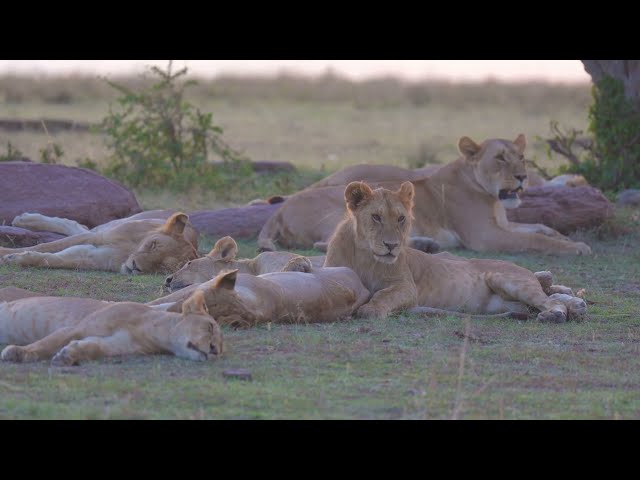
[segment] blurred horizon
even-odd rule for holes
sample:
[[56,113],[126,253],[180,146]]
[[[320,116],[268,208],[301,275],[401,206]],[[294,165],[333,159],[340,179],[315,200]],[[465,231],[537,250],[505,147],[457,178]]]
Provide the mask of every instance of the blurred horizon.
[[[258,76],[271,77],[285,74],[315,77],[330,74],[357,81],[380,77],[394,77],[408,81],[447,81],[456,83],[493,81],[508,82],[589,83],[590,79],[580,60],[174,60],[174,68],[188,67],[190,75],[208,78],[223,76]],[[140,73],[147,66],[153,65],[165,67],[169,60],[0,60],[0,75],[36,76],[101,75],[111,75],[122,76]]]

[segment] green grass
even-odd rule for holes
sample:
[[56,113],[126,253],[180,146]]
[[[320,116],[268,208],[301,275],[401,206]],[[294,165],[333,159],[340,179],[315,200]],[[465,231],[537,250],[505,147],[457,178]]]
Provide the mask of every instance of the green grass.
[[[56,418],[305,419],[431,419],[456,418],[475,419],[640,418],[640,243],[638,220],[629,210],[617,221],[634,227],[632,232],[599,241],[595,232],[577,235],[593,246],[594,256],[561,258],[537,255],[478,254],[466,251],[455,252],[468,257],[502,258],[534,270],[552,269],[558,283],[585,289],[590,313],[584,322],[553,325],[501,319],[473,320],[398,315],[384,321],[357,320],[323,325],[269,325],[247,330],[224,329],[226,352],[221,360],[203,364],[166,356],[128,357],[86,363],[77,368],[53,369],[45,362],[28,365],[1,364],[0,373],[0,418]],[[111,273],[29,269],[0,266],[0,287],[13,285],[53,295],[79,295],[102,299],[148,301],[160,295],[161,275],[127,277]],[[253,382],[223,379],[222,370],[241,367],[252,372]],[[255,242],[239,242],[241,255],[254,255]],[[202,239],[202,250],[207,252],[215,239]]]

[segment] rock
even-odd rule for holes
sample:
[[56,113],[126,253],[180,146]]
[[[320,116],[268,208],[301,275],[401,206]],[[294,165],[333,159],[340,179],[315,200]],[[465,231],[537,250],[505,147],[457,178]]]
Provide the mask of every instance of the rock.
[[634,189],[629,189],[621,192],[617,195],[617,205],[622,206],[640,206],[640,190]]
[[589,186],[567,187],[545,187],[529,187],[521,196],[522,204],[517,209],[507,209],[507,219],[513,222],[535,224],[540,223],[548,226],[565,235],[569,234],[579,229],[589,229],[600,225],[614,213],[614,205],[606,199],[598,189]]
[[0,162],[0,224],[10,224],[16,216],[26,212],[71,219],[91,228],[115,219],[126,217],[142,211],[133,193],[118,183],[89,170],[61,165],[44,164],[25,162]]
[[[297,171],[296,167],[289,162],[275,161],[254,161],[250,163],[250,164],[254,172],[263,174],[264,173],[272,173],[293,172]],[[221,166],[225,163],[221,161],[216,161],[212,164]]]
[[194,228],[198,230],[200,234],[207,235],[216,238],[229,235],[235,239],[249,239],[256,238],[262,228],[270,216],[274,214],[282,205],[282,203],[257,205],[216,210],[197,211],[189,214],[190,221]]
[[0,246],[10,248],[16,248],[27,247],[64,238],[64,235],[51,232],[39,232],[28,230],[22,228],[9,226],[0,226]]
[[295,166],[289,162],[271,161],[253,161],[252,166],[253,170],[257,173],[273,173],[290,172],[294,172],[297,170]]
[[243,369],[229,369],[223,371],[223,377],[230,379],[235,379],[247,381],[252,381],[252,377],[251,373],[247,370]]

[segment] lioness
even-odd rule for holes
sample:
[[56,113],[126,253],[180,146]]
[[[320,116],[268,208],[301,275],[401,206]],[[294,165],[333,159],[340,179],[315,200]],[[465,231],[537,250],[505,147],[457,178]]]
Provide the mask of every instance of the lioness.
[[54,365],[74,365],[82,361],[117,355],[136,354],[170,353],[186,359],[201,361],[214,358],[223,352],[223,340],[219,324],[208,314],[203,293],[197,290],[182,305],[181,314],[161,311],[133,302],[107,302],[83,298],[45,297],[28,298],[0,304],[0,344],[12,343],[0,353],[1,360],[15,362],[32,362],[51,358]]
[[210,252],[204,257],[189,261],[179,270],[165,279],[165,287],[172,292],[193,284],[198,284],[210,280],[223,270],[231,270],[236,269],[241,273],[246,273],[254,275],[283,271],[286,267],[287,271],[308,271],[308,266],[306,261],[291,262],[292,259],[301,258],[308,258],[312,266],[320,267],[324,264],[325,256],[318,256],[302,257],[296,254],[287,252],[264,252],[252,259],[237,259],[238,245],[232,237],[227,236],[218,240]]
[[507,312],[526,313],[530,306],[540,311],[537,317],[539,321],[564,322],[568,316],[585,314],[587,304],[581,299],[567,295],[546,296],[540,282],[532,272],[509,262],[494,260],[467,259],[446,253],[429,255],[406,246],[411,224],[415,192],[412,182],[404,182],[396,192],[381,188],[373,190],[364,182],[351,182],[343,193],[349,213],[336,230],[329,243],[325,267],[348,267],[354,270],[372,294],[370,301],[359,308],[358,315],[366,317],[384,317],[393,312],[418,305],[474,314],[491,314]]
[[193,285],[148,303],[156,308],[172,311],[179,311],[182,302],[195,291],[203,291],[210,314],[221,324],[242,327],[246,327],[266,322],[283,323],[303,322],[308,323],[333,322],[350,317],[369,297],[369,293],[355,273],[350,268],[313,268],[309,263],[310,273],[291,271],[272,273],[256,276],[248,274],[237,274],[238,270],[224,271],[217,275],[214,279],[199,285]]
[[[78,233],[66,238],[25,248],[0,248],[0,263],[52,268],[118,271],[125,274],[134,273],[173,272],[190,260],[197,258],[197,233],[190,224],[187,214],[175,213],[166,220],[136,216],[110,222],[83,233]],[[71,232],[75,222],[65,219],[52,219],[36,214],[28,214],[32,224],[65,226]]]
[[[412,234],[423,238],[411,240],[410,246],[423,249],[420,244],[430,237],[444,249],[462,247],[477,251],[504,251],[511,252],[532,251],[551,254],[591,254],[591,247],[581,242],[574,242],[553,229],[541,224],[520,224],[507,221],[505,208],[516,208],[520,203],[518,195],[526,186],[528,178],[523,153],[527,144],[524,135],[519,135],[513,142],[500,139],[490,139],[479,145],[468,137],[461,137],[458,146],[463,157],[442,167],[430,176],[411,181],[415,187],[415,217]],[[276,250],[276,241],[285,248],[322,248],[345,215],[343,195],[344,187],[335,186],[308,189],[291,196],[275,214],[269,218],[259,235],[258,246],[263,251]],[[397,188],[400,182],[382,182],[384,188]]]

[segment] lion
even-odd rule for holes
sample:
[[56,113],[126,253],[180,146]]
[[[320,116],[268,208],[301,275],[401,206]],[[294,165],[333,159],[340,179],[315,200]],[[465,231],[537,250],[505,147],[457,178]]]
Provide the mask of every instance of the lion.
[[0,355],[0,360],[12,362],[32,362],[49,359],[55,365],[76,365],[82,361],[93,360],[103,357],[134,354],[172,354],[186,359],[198,361],[211,360],[223,353],[223,338],[219,325],[208,313],[203,292],[197,291],[181,304],[181,313],[160,311],[145,305],[131,302],[109,302],[85,298],[47,297],[26,298],[0,304],[0,344],[9,344]]
[[411,227],[415,194],[414,184],[405,181],[396,192],[381,187],[373,190],[364,182],[352,182],[345,189],[344,196],[348,213],[336,230],[329,243],[325,267],[348,267],[355,271],[372,295],[370,300],[359,308],[357,316],[379,318],[415,306],[475,314],[499,314],[504,313],[527,314],[530,308],[538,310],[538,321],[561,323],[572,317],[579,318],[586,312],[586,304],[582,299],[561,293],[549,296],[543,291],[542,282],[553,282],[540,273],[541,279],[528,270],[507,261],[462,258],[446,252],[430,255],[406,246]]
[[[182,267],[187,261],[198,258],[198,234],[191,225],[186,214],[178,212],[173,214],[166,220],[152,217],[157,212],[145,212],[128,218],[116,220],[80,233],[75,233],[66,238],[25,248],[0,248],[0,263],[53,268],[116,271],[125,274],[154,273],[170,273]],[[27,225],[34,228],[51,229],[73,233],[74,229],[84,227],[72,220],[47,217],[37,214],[23,214],[15,219],[13,224]]]
[[248,327],[267,322],[280,323],[314,323],[333,322],[350,318],[361,305],[368,301],[370,294],[358,277],[351,269],[343,267],[331,268],[313,268],[308,259],[300,257],[308,262],[309,273],[294,271],[287,271],[257,275],[238,273],[238,269],[220,272],[214,279],[199,285],[193,285],[148,303],[155,308],[170,311],[179,311],[183,301],[196,291],[202,291],[210,314],[222,325],[230,325],[236,327]]
[[[409,246],[429,252],[429,238],[442,249],[461,247],[475,251],[532,252],[562,255],[591,254],[591,248],[583,242],[574,242],[551,228],[541,224],[521,224],[507,221],[505,208],[514,208],[520,205],[519,193],[527,186],[528,178],[524,156],[526,138],[521,133],[514,141],[490,139],[478,144],[468,137],[462,137],[458,144],[462,157],[440,168],[432,175],[412,181],[415,188],[415,218]],[[276,250],[276,242],[285,248],[312,248],[325,249],[327,241],[345,215],[344,186],[329,186],[304,190],[290,197],[276,213],[270,217],[259,234],[258,248],[266,252]],[[400,182],[383,182],[375,185],[387,188],[397,188]]]
[[211,251],[204,257],[189,261],[179,270],[165,279],[165,287],[171,292],[184,288],[190,285],[203,283],[213,278],[222,271],[236,269],[240,272],[256,275],[281,271],[309,271],[308,263],[304,260],[296,261],[290,260],[307,258],[313,267],[320,267],[324,264],[325,256],[316,256],[304,257],[290,252],[264,252],[252,259],[236,259],[238,247],[233,237],[227,236],[218,240]]

